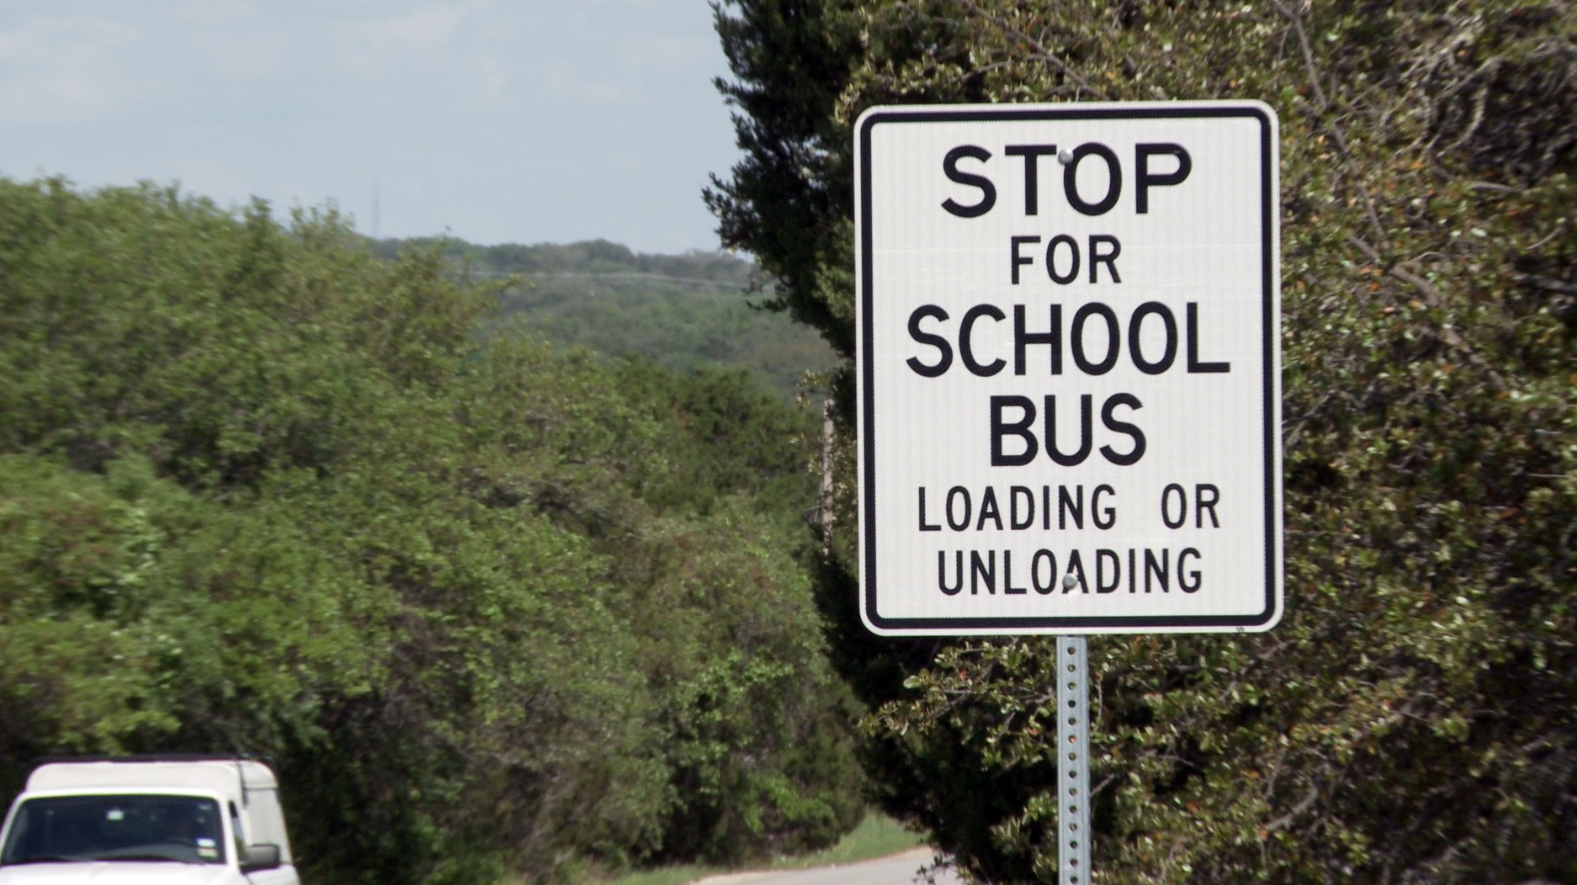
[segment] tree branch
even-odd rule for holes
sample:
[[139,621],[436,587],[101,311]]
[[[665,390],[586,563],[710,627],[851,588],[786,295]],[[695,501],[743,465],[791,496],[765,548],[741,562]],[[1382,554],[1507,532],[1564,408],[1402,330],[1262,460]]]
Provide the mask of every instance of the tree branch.
[[1105,93],[1095,87],[1077,73],[1039,40],[1027,34],[1003,20],[986,12],[973,0],[963,0],[964,7],[976,16],[990,23],[1015,37],[1032,48],[1037,56],[1053,65],[1082,89],[1098,98],[1106,98]]

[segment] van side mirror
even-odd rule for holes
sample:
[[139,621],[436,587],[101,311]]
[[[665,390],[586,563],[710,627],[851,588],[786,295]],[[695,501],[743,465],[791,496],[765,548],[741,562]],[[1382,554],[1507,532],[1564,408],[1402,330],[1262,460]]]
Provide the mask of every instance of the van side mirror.
[[245,852],[241,860],[240,866],[243,872],[249,872],[276,868],[281,866],[281,850],[279,845],[265,843],[246,846]]

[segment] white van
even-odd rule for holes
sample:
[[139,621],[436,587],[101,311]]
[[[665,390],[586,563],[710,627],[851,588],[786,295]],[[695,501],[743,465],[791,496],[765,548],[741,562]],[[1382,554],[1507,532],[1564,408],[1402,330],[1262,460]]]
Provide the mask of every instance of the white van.
[[13,802],[0,833],[0,885],[39,885],[61,883],[236,885],[299,885],[278,797],[278,785],[273,771],[259,761],[206,757],[130,757],[46,762],[32,771],[23,793]]

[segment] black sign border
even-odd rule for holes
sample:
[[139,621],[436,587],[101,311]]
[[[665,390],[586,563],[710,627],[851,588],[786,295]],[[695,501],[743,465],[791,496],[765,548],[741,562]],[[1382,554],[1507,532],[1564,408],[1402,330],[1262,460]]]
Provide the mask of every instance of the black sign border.
[[[1136,633],[1152,627],[1179,633],[1195,627],[1211,633],[1263,627],[1279,618],[1278,598],[1283,564],[1278,504],[1281,477],[1278,471],[1279,428],[1274,426],[1279,404],[1275,400],[1275,357],[1279,348],[1275,321],[1277,302],[1275,222],[1280,196],[1271,191],[1276,178],[1273,120],[1262,106],[1224,103],[1220,105],[1112,107],[995,107],[916,110],[882,109],[861,117],[857,134],[859,207],[858,244],[860,255],[860,393],[862,397],[860,444],[865,481],[859,491],[864,509],[861,552],[863,567],[860,585],[862,613],[867,624],[889,635],[982,635],[1022,633],[1091,632]],[[1247,116],[1260,122],[1262,282],[1262,375],[1266,545],[1265,610],[1255,615],[950,618],[883,618],[877,613],[875,440],[873,410],[874,378],[872,363],[874,292],[872,265],[871,136],[876,125],[898,123],[1230,118]]]

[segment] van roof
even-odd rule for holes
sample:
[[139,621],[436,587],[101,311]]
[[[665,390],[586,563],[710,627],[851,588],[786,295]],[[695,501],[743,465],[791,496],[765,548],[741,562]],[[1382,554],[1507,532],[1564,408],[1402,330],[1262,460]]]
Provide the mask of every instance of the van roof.
[[271,769],[259,762],[236,759],[208,759],[199,761],[174,761],[102,760],[46,763],[35,769],[28,778],[26,790],[30,792],[78,789],[122,788],[166,789],[171,788],[193,788],[240,797],[242,790],[277,790],[277,781]]

